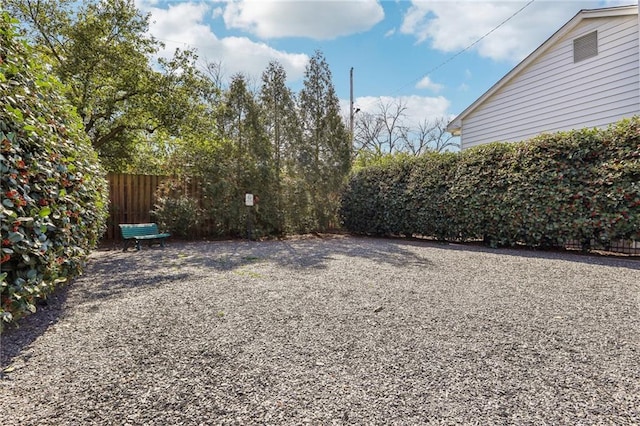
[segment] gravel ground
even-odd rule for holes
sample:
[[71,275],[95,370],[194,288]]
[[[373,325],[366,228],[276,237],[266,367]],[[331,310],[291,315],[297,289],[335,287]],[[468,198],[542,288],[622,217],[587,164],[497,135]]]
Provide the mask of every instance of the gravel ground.
[[639,260],[561,253],[500,250],[417,241],[332,237],[263,242],[238,241],[186,243],[170,241],[165,249],[144,247],[141,252],[95,251],[85,275],[52,296],[47,305],[2,336],[2,377],[0,381],[0,417],[2,425],[195,425],[222,424],[313,425],[370,424],[389,425],[448,424],[623,425],[640,423],[640,264]]

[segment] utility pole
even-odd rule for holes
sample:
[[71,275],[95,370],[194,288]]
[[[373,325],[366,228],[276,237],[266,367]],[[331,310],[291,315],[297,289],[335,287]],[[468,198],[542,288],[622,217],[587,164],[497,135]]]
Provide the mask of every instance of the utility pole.
[[350,123],[349,121],[350,129],[350,135],[351,149],[353,149],[354,126],[354,109],[353,86],[353,67],[351,67],[350,72],[350,117]]
[[350,73],[350,102],[349,115],[350,119],[349,121],[350,131],[349,135],[350,151],[351,162],[353,163],[355,157],[354,140],[354,108],[353,85],[353,72],[354,68],[351,66]]

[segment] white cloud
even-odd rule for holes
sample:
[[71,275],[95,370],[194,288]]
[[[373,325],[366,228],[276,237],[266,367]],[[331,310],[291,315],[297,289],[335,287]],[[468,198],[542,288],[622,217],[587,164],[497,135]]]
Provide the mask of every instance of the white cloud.
[[213,58],[225,58],[222,62],[223,70],[233,73],[239,72],[251,75],[257,76],[261,75],[270,61],[275,60],[279,62],[285,69],[289,81],[296,81],[303,77],[305,68],[309,60],[308,54],[295,54],[279,51],[263,43],[256,43],[244,37],[228,37],[220,40],[219,44],[208,49]]
[[186,3],[181,3],[175,6],[169,6],[167,10],[153,7],[143,9],[151,13],[150,24],[150,31],[153,35],[167,44],[174,44],[178,42],[182,44],[186,47],[191,46],[202,46],[212,42],[217,42],[218,40],[209,27],[203,23],[204,17],[209,12],[209,8],[206,4]]
[[[373,97],[371,96],[359,97],[354,100],[354,108],[359,108],[361,111],[372,114],[378,114],[380,111],[380,105],[388,105],[393,106],[401,104],[406,106],[406,124],[411,127],[415,128],[425,120],[432,120],[444,117],[450,118],[451,114],[448,111],[450,107],[450,101],[443,96],[433,97],[428,97],[412,95],[410,96],[398,96],[394,97],[388,96]],[[340,100],[342,115],[348,115],[349,107],[349,100]]]
[[285,68],[289,82],[300,80],[304,74],[305,67],[309,59],[308,55],[299,53],[291,53],[277,50],[264,43],[255,42],[245,37],[230,37],[218,38],[205,21],[211,14],[220,13],[210,5],[205,3],[183,2],[163,8],[154,7],[152,3],[141,1],[137,5],[141,10],[151,13],[150,24],[150,33],[165,43],[166,47],[158,56],[165,57],[171,57],[176,48],[195,48],[199,57],[205,61],[220,63],[224,77],[229,77],[233,74],[241,72],[251,77],[259,77],[265,69],[270,61],[276,60]]
[[368,30],[384,18],[384,13],[383,9],[377,0],[339,0],[335,1],[319,0],[309,0],[305,1],[297,0],[241,0],[227,3],[223,16],[227,27],[246,31],[264,39],[284,37],[304,37],[321,40],[330,39],[361,32]]
[[[514,17],[511,16],[525,5],[527,1],[464,1],[454,2],[419,0],[414,0],[404,17],[400,32],[415,36],[418,43],[427,42],[434,48],[445,52],[456,53],[470,46],[481,56],[500,61],[518,62],[534,50],[577,13],[580,8],[591,8],[602,7],[602,3],[595,1],[536,1],[527,7]],[[621,0],[608,1],[606,5],[621,4]],[[480,40],[483,36],[495,29],[492,33]],[[500,28],[494,29],[505,21]]]
[[415,87],[418,89],[426,89],[436,93],[442,90],[445,87],[442,85],[434,82],[427,76],[426,76],[420,80],[416,85]]

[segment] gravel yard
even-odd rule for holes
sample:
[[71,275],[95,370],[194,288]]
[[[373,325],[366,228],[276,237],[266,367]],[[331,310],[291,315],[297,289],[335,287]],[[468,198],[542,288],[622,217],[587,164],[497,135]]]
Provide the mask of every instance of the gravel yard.
[[584,424],[640,424],[640,261],[632,259],[448,245],[426,242],[336,236],[279,241],[169,242],[165,249],[144,247],[141,252],[95,251],[85,274],[53,296],[39,312],[1,335],[0,421],[1,425],[331,425]]

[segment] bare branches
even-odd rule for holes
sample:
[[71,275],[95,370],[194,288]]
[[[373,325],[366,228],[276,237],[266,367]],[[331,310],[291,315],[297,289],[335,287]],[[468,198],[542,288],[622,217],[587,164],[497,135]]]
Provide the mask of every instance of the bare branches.
[[359,111],[355,118],[354,129],[354,150],[356,154],[365,151],[378,155],[391,154],[402,152],[419,155],[429,151],[441,152],[449,148],[454,148],[458,147],[457,139],[446,131],[447,122],[445,117],[438,117],[430,120],[426,118],[418,124],[412,124],[408,113],[407,104],[401,100],[378,104],[376,113],[370,113]]
[[448,148],[459,148],[456,138],[446,130],[447,123],[444,117],[440,117],[430,121],[426,119],[419,123],[416,131],[408,136],[405,142],[406,151],[415,155],[419,155],[429,151],[441,152]]

